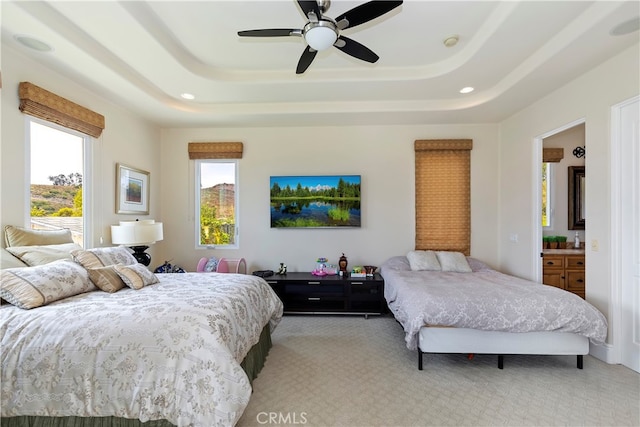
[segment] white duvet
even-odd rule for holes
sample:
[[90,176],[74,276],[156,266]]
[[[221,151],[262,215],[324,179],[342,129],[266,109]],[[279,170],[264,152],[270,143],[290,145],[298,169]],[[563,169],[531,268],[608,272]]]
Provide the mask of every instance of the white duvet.
[[465,273],[434,271],[412,271],[406,257],[392,257],[381,266],[381,273],[385,281],[384,293],[390,310],[404,328],[407,347],[412,350],[417,349],[417,334],[424,325],[448,326],[493,331],[513,332],[554,331],[575,333],[587,337],[597,344],[605,341],[607,332],[607,323],[603,314],[593,306],[578,296],[558,288],[537,283],[501,273],[474,259],[469,259],[473,272]]
[[67,416],[112,416],[146,420],[165,419],[178,426],[227,426],[235,424],[249,402],[251,385],[240,364],[251,347],[257,343],[263,327],[269,323],[273,331],[282,316],[282,303],[264,280],[251,275],[186,273],[182,274],[158,274],[161,283],[136,290],[126,288],[112,294],[96,291],[61,300],[40,308],[25,310],[6,304],[0,307],[1,369],[1,413],[3,417],[22,415]]

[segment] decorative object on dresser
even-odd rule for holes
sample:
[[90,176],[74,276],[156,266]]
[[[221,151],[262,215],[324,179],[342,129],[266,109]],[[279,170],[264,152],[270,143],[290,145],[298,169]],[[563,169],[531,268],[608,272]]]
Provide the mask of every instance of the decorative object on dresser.
[[290,272],[285,276],[273,277],[266,280],[283,302],[285,314],[349,314],[380,315],[386,311],[386,305],[384,299],[384,281],[379,274],[360,279],[336,275],[316,276],[306,272]]
[[584,250],[569,249],[563,250],[544,250],[542,254],[543,258],[543,283],[546,285],[557,287],[576,294],[584,299],[585,297],[586,278],[585,269],[585,255]]
[[347,271],[348,262],[347,258],[343,252],[341,256],[339,259],[339,271],[343,274],[345,274]]
[[151,256],[145,252],[149,245],[157,242],[163,240],[163,224],[150,219],[145,220],[125,221],[120,221],[118,225],[111,225],[112,243],[122,245],[128,246],[134,251],[133,255],[139,263],[148,266],[151,261]]

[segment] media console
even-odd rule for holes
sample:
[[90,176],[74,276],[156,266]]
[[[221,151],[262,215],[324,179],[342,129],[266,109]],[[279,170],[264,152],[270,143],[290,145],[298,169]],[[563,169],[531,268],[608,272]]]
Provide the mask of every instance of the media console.
[[265,279],[284,303],[284,313],[289,314],[361,314],[365,316],[383,314],[386,310],[386,303],[384,297],[384,279],[378,274],[364,278],[353,278],[336,275],[326,276],[315,276],[310,273],[300,272],[292,272],[285,275],[274,275]]

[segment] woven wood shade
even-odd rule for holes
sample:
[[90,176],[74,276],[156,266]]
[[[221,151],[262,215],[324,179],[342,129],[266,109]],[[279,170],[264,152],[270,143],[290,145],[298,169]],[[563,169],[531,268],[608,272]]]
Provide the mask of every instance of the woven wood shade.
[[470,151],[472,147],[472,140],[416,140],[415,144],[416,190],[416,232],[415,247],[419,250],[444,250],[461,252],[470,255],[471,222],[470,203]]
[[19,85],[20,111],[38,118],[58,124],[67,128],[76,130],[96,138],[100,136],[105,126],[105,121],[104,116],[39,87],[29,82],[21,82]]
[[243,150],[243,142],[189,142],[188,147],[189,159],[237,159],[242,158]]
[[543,162],[547,163],[548,162],[559,162],[563,159],[564,155],[564,149],[562,148],[543,148]]

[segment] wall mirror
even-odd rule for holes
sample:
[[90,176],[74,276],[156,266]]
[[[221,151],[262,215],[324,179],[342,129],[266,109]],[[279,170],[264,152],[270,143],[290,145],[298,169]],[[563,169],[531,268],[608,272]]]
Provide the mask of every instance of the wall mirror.
[[585,166],[572,166],[568,168],[568,228],[571,230],[585,230]]

